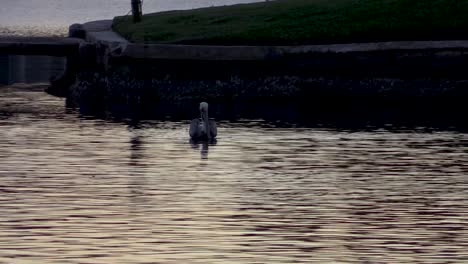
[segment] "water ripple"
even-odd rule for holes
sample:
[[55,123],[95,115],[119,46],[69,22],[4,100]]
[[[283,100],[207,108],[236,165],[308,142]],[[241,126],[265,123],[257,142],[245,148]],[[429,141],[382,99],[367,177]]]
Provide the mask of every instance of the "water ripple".
[[295,128],[277,128],[265,126],[260,122],[220,123],[217,144],[192,144],[187,140],[187,122],[170,122],[148,121],[135,126],[89,118],[79,118],[78,114],[65,109],[63,101],[46,95],[39,89],[1,88],[0,99],[0,212],[0,263],[371,263],[468,263],[468,257],[468,138],[466,134],[447,131],[432,132],[414,131],[340,131],[331,129]]

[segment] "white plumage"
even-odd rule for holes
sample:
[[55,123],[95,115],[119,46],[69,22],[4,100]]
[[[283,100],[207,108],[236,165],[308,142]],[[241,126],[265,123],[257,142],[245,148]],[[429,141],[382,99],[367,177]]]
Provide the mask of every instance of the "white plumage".
[[191,123],[189,133],[191,138],[195,140],[211,140],[217,137],[217,129],[215,120],[210,120],[208,114],[208,103],[202,102],[200,105],[200,112],[201,118],[192,120]]

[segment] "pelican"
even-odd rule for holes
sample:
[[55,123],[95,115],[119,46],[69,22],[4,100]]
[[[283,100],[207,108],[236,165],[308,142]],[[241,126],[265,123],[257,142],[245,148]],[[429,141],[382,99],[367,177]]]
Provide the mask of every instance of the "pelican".
[[191,123],[189,132],[190,136],[193,140],[210,140],[214,139],[217,135],[217,129],[216,124],[214,120],[209,120],[208,113],[208,103],[202,102],[199,107],[201,116],[201,118],[192,120]]

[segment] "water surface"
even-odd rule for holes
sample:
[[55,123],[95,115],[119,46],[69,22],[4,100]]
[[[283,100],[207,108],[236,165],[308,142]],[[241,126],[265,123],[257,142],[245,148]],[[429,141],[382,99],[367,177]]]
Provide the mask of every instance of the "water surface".
[[39,86],[0,87],[0,212],[0,263],[468,263],[468,135],[459,132],[422,130],[341,130],[330,128],[280,128],[261,121],[219,122],[219,140],[214,144],[191,144],[187,138],[188,122],[147,121],[143,122],[105,120],[82,116],[75,110],[65,108],[63,100],[44,94]]

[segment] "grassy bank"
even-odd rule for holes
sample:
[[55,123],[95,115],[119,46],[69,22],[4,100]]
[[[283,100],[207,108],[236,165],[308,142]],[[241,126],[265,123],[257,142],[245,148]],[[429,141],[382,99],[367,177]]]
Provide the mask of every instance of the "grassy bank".
[[117,17],[114,21],[114,29],[132,42],[184,44],[237,45],[288,45],[385,41],[398,40],[431,40],[468,39],[468,0],[279,0],[259,3],[197,9],[193,10],[164,12],[145,15],[141,23],[134,25],[129,17]]

